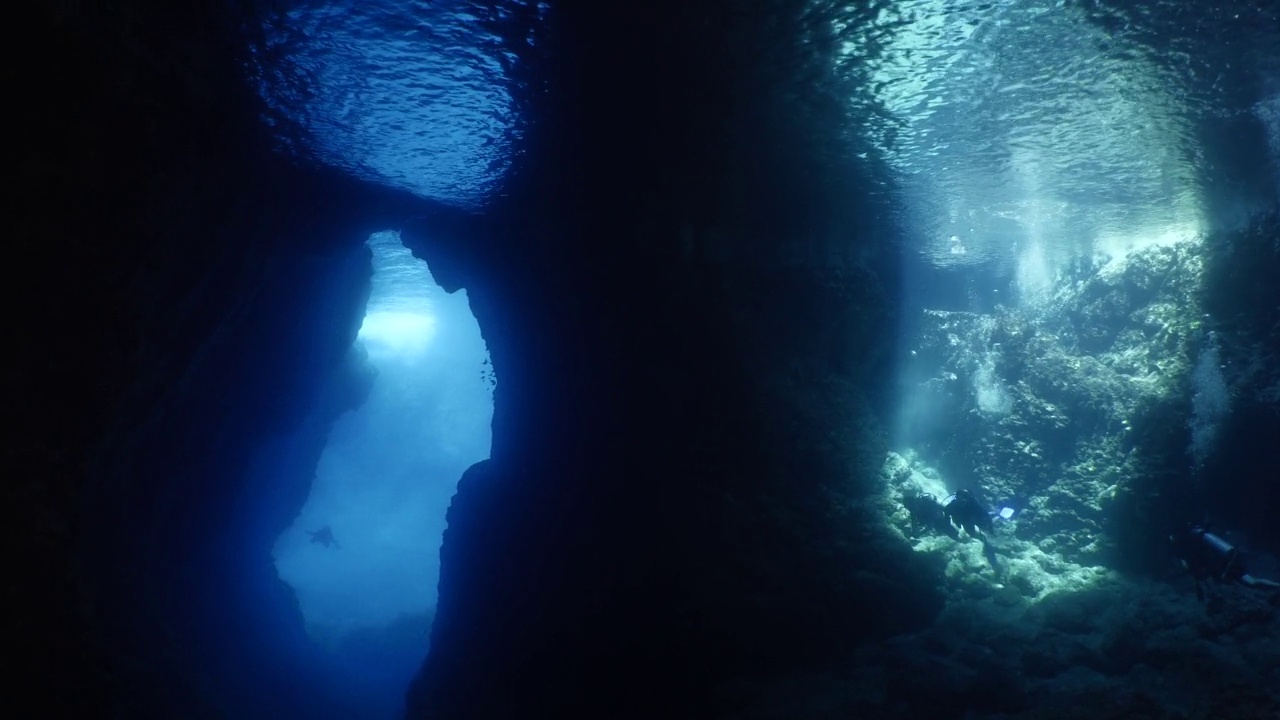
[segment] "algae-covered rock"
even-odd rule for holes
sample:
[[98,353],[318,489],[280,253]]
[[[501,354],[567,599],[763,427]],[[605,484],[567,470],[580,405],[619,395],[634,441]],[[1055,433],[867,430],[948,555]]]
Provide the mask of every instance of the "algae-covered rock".
[[1201,328],[1201,312],[1195,300],[1203,269],[1203,246],[1193,239],[1173,244],[1148,247],[1088,269],[1084,275],[1065,281],[1039,304],[1000,309],[992,314],[925,311],[913,368],[921,380],[914,410],[931,420],[909,426],[919,432],[911,441],[922,463],[937,468],[947,489],[973,488],[990,504],[1018,502],[1017,538],[1034,542],[1052,537],[1055,554],[1089,567],[1114,555],[1117,541],[1106,533],[1110,512],[1135,507],[1134,497],[1148,500],[1155,478],[1169,475],[1170,458],[1161,453],[1169,434],[1152,431],[1143,425],[1166,417],[1152,409],[1167,408],[1167,398],[1184,395],[1194,346]]

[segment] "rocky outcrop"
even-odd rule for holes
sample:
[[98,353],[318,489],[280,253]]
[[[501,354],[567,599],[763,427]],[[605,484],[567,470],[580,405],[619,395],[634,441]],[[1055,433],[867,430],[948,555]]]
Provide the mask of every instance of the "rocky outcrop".
[[1247,591],[1228,589],[1209,613],[1190,596],[1163,586],[1112,580],[1087,589],[1053,596],[1031,607],[992,601],[951,604],[931,629],[862,647],[851,661],[822,673],[797,673],[780,681],[743,688],[745,699],[737,718],[808,717],[818,719],[856,716],[884,720],[919,717],[1048,719],[1110,717],[1267,718],[1280,711],[1280,700],[1275,693],[1275,607]]
[[1020,510],[1016,533],[1071,562],[1144,571],[1162,571],[1168,559],[1162,540],[1169,527],[1188,521],[1223,520],[1259,539],[1271,535],[1263,519],[1276,510],[1274,489],[1257,478],[1272,476],[1276,457],[1261,438],[1276,427],[1276,381],[1273,366],[1276,303],[1272,286],[1261,278],[1276,263],[1275,215],[1263,215],[1241,230],[1219,231],[1171,245],[1148,247],[1099,265],[1078,265],[1054,293],[1024,307],[1004,308],[993,314],[927,311],[908,372],[917,378],[908,432],[922,461],[937,468],[947,488],[978,487],[988,502],[1012,501]]
[[922,457],[939,468],[950,488],[973,487],[990,503],[1013,502],[1019,509],[1018,532],[1076,563],[1136,566],[1164,560],[1158,542],[1183,498],[1192,465],[1185,453],[1191,362],[1203,335],[1200,304],[1205,239],[1170,245],[1145,248],[1096,267],[1083,267],[1050,296],[1023,307],[1004,308],[993,314],[927,311],[920,340],[912,358],[916,373],[925,378],[916,389],[916,411],[923,419],[912,431]]
[[[1210,584],[1202,604],[1163,544],[1166,532],[1183,521],[1218,521],[1215,530],[1246,546],[1243,561],[1260,578],[1276,573],[1269,530],[1244,505],[1267,507],[1275,495],[1268,481],[1275,456],[1248,427],[1274,428],[1269,338],[1276,305],[1258,267],[1275,267],[1274,216],[1261,216],[1243,230],[1217,232],[1169,246],[1146,248],[1098,267],[1079,267],[1058,292],[1039,303],[992,313],[929,312],[913,360],[919,385],[913,409],[937,412],[910,427],[919,445],[901,455],[891,452],[883,470],[882,513],[918,553],[941,566],[947,606],[932,628],[864,647],[857,658],[832,674],[799,674],[787,681],[757,686],[741,717],[803,716],[1055,718],[1106,715],[1267,718],[1280,708],[1266,648],[1274,643],[1275,597],[1243,587]],[[1017,510],[1007,522],[998,520],[984,541],[929,522],[917,493],[942,497],[965,485]]]

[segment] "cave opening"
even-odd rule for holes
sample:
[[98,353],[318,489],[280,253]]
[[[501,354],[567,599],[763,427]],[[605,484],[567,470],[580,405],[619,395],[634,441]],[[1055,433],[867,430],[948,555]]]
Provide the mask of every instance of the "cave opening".
[[402,713],[404,691],[426,655],[437,598],[439,553],[449,505],[463,471],[489,456],[494,382],[486,346],[464,290],[448,295],[435,282],[425,262],[413,257],[396,232],[379,232],[367,239],[374,269],[366,311],[346,365],[361,378],[363,400],[325,427],[322,422],[308,423],[293,435],[274,439],[261,449],[257,474],[291,466],[288,457],[298,461],[292,471],[304,473],[308,455],[297,455],[298,446],[315,446],[317,433],[324,436],[306,500],[291,523],[278,534],[270,550],[278,577],[292,588],[310,643],[296,650],[316,654],[296,662],[328,667],[327,676],[347,686],[344,692],[365,717],[394,717]]

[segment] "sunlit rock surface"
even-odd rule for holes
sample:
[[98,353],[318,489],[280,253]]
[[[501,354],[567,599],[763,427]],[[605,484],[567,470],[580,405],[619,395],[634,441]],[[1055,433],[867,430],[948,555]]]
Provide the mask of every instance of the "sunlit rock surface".
[[[1228,430],[1238,413],[1274,428],[1274,421],[1257,417],[1276,378],[1266,362],[1276,307],[1266,301],[1271,289],[1247,268],[1275,258],[1275,216],[1262,215],[1244,229],[1136,252],[1098,265],[1081,265],[1044,304],[995,313],[929,312],[912,362],[923,367],[911,428],[919,450],[889,455],[882,471],[885,493],[880,502],[886,521],[912,548],[942,569],[940,588],[949,600],[934,627],[861,652],[841,676],[804,678],[806,700],[785,682],[759,697],[773,715],[904,717],[957,715],[965,707],[972,717],[1069,718],[1108,713],[1183,717],[1268,717],[1280,709],[1280,695],[1274,691],[1278,604],[1268,594],[1233,586],[1210,587],[1204,604],[1161,547],[1162,531],[1181,521],[1205,521],[1223,508],[1216,495],[1247,495],[1270,507],[1276,494],[1256,477],[1229,479],[1231,491],[1205,489],[1215,466],[1229,465],[1244,452]],[[941,503],[961,487],[975,488],[995,510],[1007,503],[1016,510],[1008,520],[997,519],[987,542],[930,525],[910,499],[924,492]],[[1191,455],[1196,393],[1221,391],[1252,406],[1242,411],[1228,403],[1212,421],[1223,425],[1222,440],[1205,449],[1207,465]],[[1218,530],[1241,543],[1250,529],[1256,541],[1245,562],[1259,576],[1275,577],[1280,565],[1270,552],[1266,524],[1253,525],[1238,512],[1235,526]],[[1205,389],[1193,369],[1211,347],[1234,347],[1234,359],[1211,353],[1222,387]],[[887,688],[866,695],[880,677]],[[1220,284],[1226,276],[1237,280],[1230,290]]]
[[[1195,351],[1208,337],[1200,309],[1204,246],[1200,238],[1174,244],[1149,248],[1078,269],[1061,277],[1059,288],[1035,304],[1002,308],[993,314],[927,311],[908,373],[921,379],[914,389],[906,434],[928,460],[940,468],[952,489],[975,487],[988,503],[1017,502],[1020,530],[1063,553],[1084,553],[1090,563],[1116,562],[1104,524],[1121,503],[1141,493],[1145,524],[1166,517],[1188,465],[1161,430],[1172,423],[1180,427],[1188,421],[1184,400]],[[1131,560],[1136,548],[1125,547]]]

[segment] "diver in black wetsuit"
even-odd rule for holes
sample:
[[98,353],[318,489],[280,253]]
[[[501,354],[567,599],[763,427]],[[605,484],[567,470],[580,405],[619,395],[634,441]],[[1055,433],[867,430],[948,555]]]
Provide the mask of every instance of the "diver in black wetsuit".
[[[963,530],[971,537],[979,539],[982,543],[984,556],[998,573],[1001,569],[996,553],[996,548],[990,537],[994,530],[994,515],[985,508],[969,490],[962,489],[941,504],[932,494],[916,492],[905,495],[902,501],[905,508],[909,511],[913,534],[933,532],[946,535],[956,541],[960,540],[959,530]],[[1006,518],[1012,516],[1013,510],[1008,509],[1000,516]]]
[[1223,584],[1238,583],[1249,587],[1273,590],[1280,590],[1280,583],[1252,576],[1248,571],[1238,549],[1219,536],[1210,532],[1203,525],[1189,524],[1168,536],[1175,554],[1194,579],[1198,598],[1204,600],[1203,582],[1212,578]]
[[315,531],[305,531],[310,535],[312,543],[320,543],[326,548],[332,547],[340,549],[340,546],[334,537],[331,528],[326,525]]
[[964,531],[971,537],[978,538],[982,543],[984,556],[998,574],[1001,570],[994,546],[990,540],[994,527],[993,515],[977,499],[968,489],[958,490],[945,507],[946,516],[951,523]]
[[969,536],[985,540],[985,535],[991,533],[993,529],[993,518],[990,512],[980,504],[974,495],[967,489],[958,490],[951,500],[945,507],[945,511],[948,518],[955,526],[966,531]]
[[943,505],[931,494],[917,492],[904,497],[903,504],[910,513],[913,533],[917,533],[931,531],[947,535],[954,540],[959,540],[959,535],[957,530],[952,524]]

